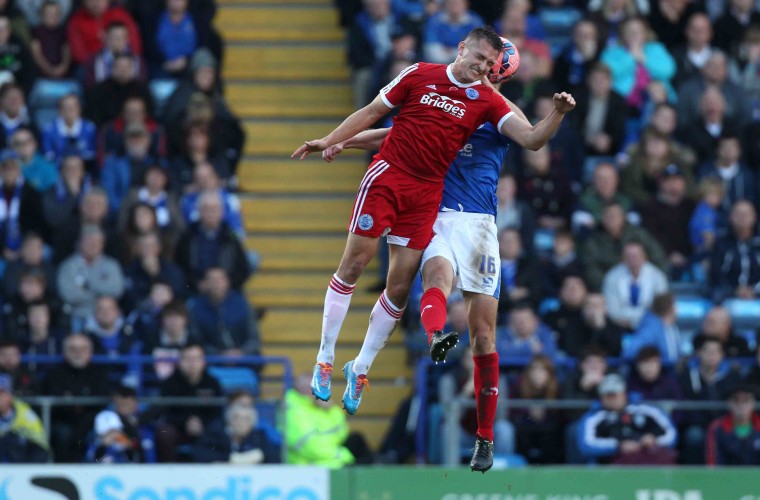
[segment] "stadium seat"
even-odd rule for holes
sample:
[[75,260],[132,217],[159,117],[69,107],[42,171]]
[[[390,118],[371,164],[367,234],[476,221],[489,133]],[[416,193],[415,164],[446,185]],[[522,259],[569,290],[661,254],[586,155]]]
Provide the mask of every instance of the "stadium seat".
[[34,121],[38,128],[41,129],[56,116],[58,101],[64,96],[73,93],[82,96],[82,90],[79,83],[75,80],[56,80],[38,79],[29,95],[29,100],[28,104],[30,109],[34,110],[33,115]]
[[245,390],[250,391],[253,395],[258,395],[259,385],[258,380],[252,369],[245,367],[225,367],[213,366],[208,368],[209,373],[218,379],[225,393],[230,393],[237,390]]
[[550,312],[555,311],[559,309],[561,304],[558,298],[554,297],[550,297],[543,299],[539,305],[538,312],[539,316],[543,316]]
[[692,296],[680,296],[675,298],[676,318],[676,322],[679,328],[684,329],[696,329],[700,327],[704,317],[712,306],[711,302],[705,298]]
[[735,328],[739,330],[746,329],[755,329],[760,323],[760,300],[728,299],[722,304],[726,307],[730,314]]

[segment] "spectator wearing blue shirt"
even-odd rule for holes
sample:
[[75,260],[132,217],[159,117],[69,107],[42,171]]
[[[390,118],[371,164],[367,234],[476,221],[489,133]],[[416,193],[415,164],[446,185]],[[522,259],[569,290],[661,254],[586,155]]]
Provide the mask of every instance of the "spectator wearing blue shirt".
[[666,366],[673,366],[680,359],[681,343],[681,338],[679,330],[675,322],[676,317],[674,297],[669,293],[663,293],[654,297],[651,309],[644,316],[635,332],[623,342],[623,357],[627,360],[631,361],[635,359],[642,348],[649,346],[655,346],[662,355],[662,363]]
[[704,259],[709,253],[716,240],[720,218],[720,209],[724,195],[724,187],[721,180],[713,177],[709,177],[702,180],[699,185],[699,191],[701,200],[697,205],[689,223],[689,230],[690,240],[697,258]]
[[465,39],[468,33],[473,29],[484,24],[481,17],[469,10],[468,0],[445,0],[443,10],[429,18],[424,28],[423,43],[423,50],[426,62],[446,64],[453,62],[456,57],[459,42]]
[[256,315],[243,294],[230,288],[230,280],[224,269],[217,267],[207,269],[200,287],[202,293],[188,302],[191,318],[199,333],[203,344],[207,351],[228,355],[257,354],[259,350],[259,334]]
[[84,160],[89,162],[94,160],[96,152],[97,128],[93,122],[82,118],[82,108],[79,95],[72,93],[63,97],[59,100],[58,107],[59,112],[58,117],[43,128],[42,135],[42,151],[46,159],[56,162],[62,159],[66,153],[75,153]]
[[160,16],[156,36],[156,41],[164,60],[162,69],[171,75],[177,75],[186,69],[190,58],[197,47],[197,36],[192,17],[188,12],[188,0],[168,0],[166,11]]
[[186,222],[190,224],[198,222],[200,218],[198,203],[201,192],[209,190],[218,192],[223,202],[223,220],[238,237],[245,238],[245,229],[243,223],[240,202],[238,197],[224,189],[215,168],[209,162],[202,162],[195,166],[193,174],[193,183],[191,187],[192,191],[185,194],[180,200],[181,210]]
[[510,313],[509,320],[509,326],[504,334],[497,336],[497,350],[501,359],[518,358],[528,360],[538,353],[554,359],[558,354],[553,332],[545,325],[541,323],[531,307],[526,304],[519,304],[514,307]]
[[43,158],[38,151],[38,146],[37,141],[32,132],[26,128],[19,128],[11,137],[11,146],[18,156],[21,162],[23,176],[26,181],[39,192],[44,192],[57,184],[59,177],[58,169],[51,163]]

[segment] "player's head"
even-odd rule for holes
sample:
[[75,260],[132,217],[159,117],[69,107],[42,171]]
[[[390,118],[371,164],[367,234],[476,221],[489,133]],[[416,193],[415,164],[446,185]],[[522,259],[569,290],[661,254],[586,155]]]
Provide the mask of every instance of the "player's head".
[[459,43],[457,58],[454,63],[454,70],[456,78],[465,83],[479,81],[497,61],[503,48],[503,43],[500,36],[489,26],[482,26],[472,30],[468,35],[465,40]]

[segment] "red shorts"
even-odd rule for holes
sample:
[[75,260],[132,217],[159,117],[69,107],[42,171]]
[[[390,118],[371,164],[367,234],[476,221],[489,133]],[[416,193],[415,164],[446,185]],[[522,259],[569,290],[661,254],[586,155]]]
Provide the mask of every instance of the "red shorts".
[[433,236],[433,225],[436,219],[442,195],[442,187],[432,183],[424,183],[393,167],[383,160],[375,157],[360,185],[353,209],[352,217],[348,227],[349,231],[357,235],[376,238],[386,235],[389,243],[424,251]]

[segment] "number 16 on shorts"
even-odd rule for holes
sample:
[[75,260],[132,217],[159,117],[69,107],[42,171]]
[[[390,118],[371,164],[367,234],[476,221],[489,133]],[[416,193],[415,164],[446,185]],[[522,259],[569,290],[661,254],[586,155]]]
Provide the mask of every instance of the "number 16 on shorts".
[[494,256],[490,256],[483,254],[481,257],[479,268],[480,274],[487,275],[492,275],[496,274],[496,261]]

